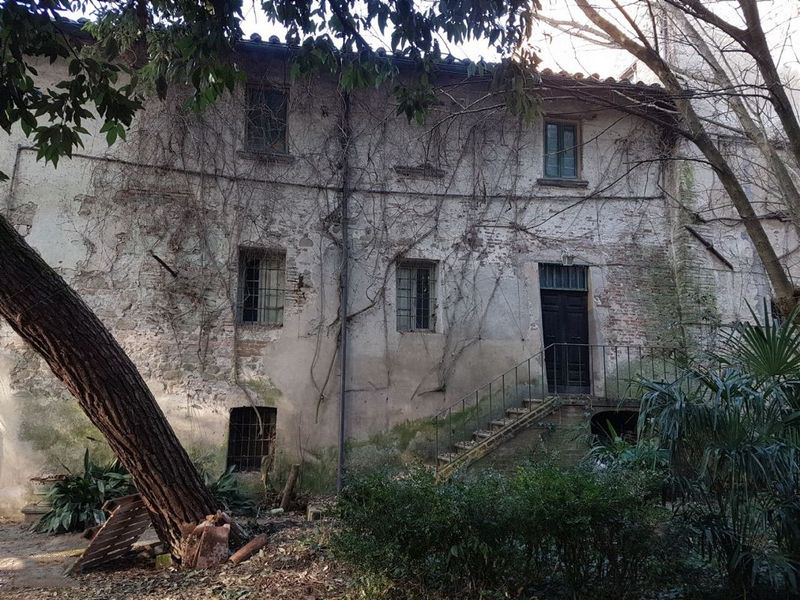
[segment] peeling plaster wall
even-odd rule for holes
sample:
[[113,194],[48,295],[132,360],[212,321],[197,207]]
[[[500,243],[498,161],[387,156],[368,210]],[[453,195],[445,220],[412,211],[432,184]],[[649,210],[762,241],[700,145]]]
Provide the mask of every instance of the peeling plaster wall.
[[[598,344],[683,344],[684,316],[697,301],[687,289],[705,289],[709,311],[697,311],[699,326],[741,317],[744,303],[769,294],[764,277],[747,240],[733,229],[709,227],[707,232],[736,267],[730,274],[681,233],[681,217],[670,197],[689,193],[656,163],[660,134],[640,120],[576,104],[544,101],[543,113],[582,117],[584,189],[539,185],[543,164],[541,119],[529,126],[495,113],[453,116],[454,106],[441,105],[423,128],[397,117],[390,97],[383,90],[359,92],[353,98],[350,331],[347,436],[358,444],[394,427],[429,416],[542,348],[538,262],[560,262],[565,253],[589,268],[591,337]],[[338,431],[338,278],[340,265],[338,208],[342,155],[338,137],[341,100],[330,81],[315,79],[291,84],[288,129],[289,158],[257,157],[244,150],[242,92],[199,116],[182,110],[180,94],[150,105],[124,142],[106,149],[103,136],[92,137],[80,154],[53,167],[37,162],[21,137],[0,143],[0,169],[14,176],[2,188],[1,210],[82,296],[130,354],[189,452],[217,471],[224,465],[229,410],[252,404],[277,407],[278,446],[287,456],[302,457],[323,471]],[[15,485],[21,500],[25,479],[42,471],[76,465],[85,446],[101,454],[104,446],[69,396],[33,352],[0,323],[0,396],[2,443],[0,480]],[[239,247],[278,249],[286,253],[287,293],[283,327],[236,324],[235,312]],[[437,330],[431,333],[398,333],[395,324],[395,260],[399,256],[437,261]],[[266,58],[252,69],[274,83],[286,84],[284,65]],[[394,168],[433,165],[441,174],[403,175]],[[453,97],[477,97],[482,88],[453,84]],[[41,65],[42,76],[55,79],[57,66]],[[155,254],[177,274],[170,275]]]

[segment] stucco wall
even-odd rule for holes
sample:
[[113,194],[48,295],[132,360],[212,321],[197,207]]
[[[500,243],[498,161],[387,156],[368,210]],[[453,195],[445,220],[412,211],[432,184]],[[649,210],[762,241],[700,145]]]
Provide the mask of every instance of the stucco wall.
[[[745,304],[769,293],[750,245],[737,227],[707,231],[735,265],[732,273],[684,234],[674,195],[689,193],[656,161],[662,137],[655,128],[630,116],[563,101],[544,101],[542,113],[581,119],[584,189],[542,186],[542,120],[529,124],[493,111],[461,114],[445,100],[421,127],[398,117],[387,89],[354,93],[352,101],[350,334],[347,435],[357,444],[405,423],[421,421],[542,347],[538,262],[561,262],[565,254],[590,269],[590,337],[595,344],[683,344],[687,309],[701,303],[692,290],[703,288],[708,310],[692,313],[692,327],[741,317]],[[341,262],[338,214],[342,166],[340,131],[341,99],[330,81],[316,78],[291,83],[288,125],[289,159],[263,159],[244,152],[242,92],[200,115],[182,109],[180,94],[150,104],[124,142],[108,149],[102,136],[93,137],[79,154],[55,168],[37,161],[22,137],[1,140],[0,168],[13,176],[0,189],[2,211],[93,308],[133,358],[180,437],[193,454],[218,470],[224,462],[229,409],[252,404],[277,406],[277,442],[282,452],[329,471],[338,427],[338,279]],[[41,470],[76,463],[86,445],[102,452],[102,444],[68,395],[31,350],[0,323],[0,399],[3,445],[0,486],[15,484],[9,503],[19,501],[19,484]],[[235,323],[238,248],[278,248],[286,253],[288,292],[282,328]],[[430,333],[399,333],[395,325],[395,262],[398,257],[437,260],[437,330]],[[283,63],[253,58],[252,72],[280,84],[288,84]],[[477,100],[486,86],[452,83],[452,97]],[[427,163],[441,170],[441,176],[407,176],[395,170]],[[42,66],[41,75],[55,80],[57,67]],[[164,261],[177,275],[170,274],[152,255]],[[774,236],[789,235],[776,223]]]

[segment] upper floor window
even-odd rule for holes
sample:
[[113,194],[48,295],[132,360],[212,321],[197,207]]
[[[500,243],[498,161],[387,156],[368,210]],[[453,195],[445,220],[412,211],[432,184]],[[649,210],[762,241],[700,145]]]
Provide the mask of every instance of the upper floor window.
[[575,179],[578,177],[578,162],[579,158],[578,147],[578,126],[574,123],[570,123],[547,121],[545,125],[544,148],[545,161],[544,168],[545,178]]
[[247,323],[259,323],[271,325],[283,325],[283,320],[285,289],[285,255],[256,249],[241,249],[239,259],[238,317],[240,322]]
[[404,261],[399,263],[396,270],[397,280],[397,331],[435,331],[436,309],[435,293],[436,287],[436,264],[428,261]]
[[246,113],[245,136],[246,150],[253,152],[287,154],[287,95],[285,90],[267,85],[248,85],[246,89]]

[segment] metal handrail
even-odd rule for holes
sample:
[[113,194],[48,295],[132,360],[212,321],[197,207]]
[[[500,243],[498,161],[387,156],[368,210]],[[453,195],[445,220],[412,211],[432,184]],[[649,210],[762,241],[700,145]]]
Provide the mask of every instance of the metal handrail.
[[[678,374],[678,363],[673,355],[681,351],[673,347],[662,346],[553,343],[463,397],[434,415],[435,461],[438,466],[440,459],[441,441],[447,441],[446,447],[452,452],[459,443],[462,452],[479,443],[478,436],[489,437],[492,429],[514,421],[507,415],[524,414],[548,397],[571,396],[601,397],[628,400],[638,399],[636,381],[640,375],[658,378]],[[447,440],[440,440],[440,431],[446,427]]]

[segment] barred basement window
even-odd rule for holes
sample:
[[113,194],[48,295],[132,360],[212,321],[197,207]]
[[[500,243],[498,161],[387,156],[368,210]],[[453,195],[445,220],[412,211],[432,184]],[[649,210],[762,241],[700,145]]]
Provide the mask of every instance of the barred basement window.
[[246,116],[245,139],[246,148],[249,152],[286,154],[287,150],[287,95],[284,90],[266,85],[249,85],[246,89]]
[[260,469],[262,458],[268,455],[275,438],[276,409],[271,407],[256,407],[248,406],[231,409],[227,462],[228,467],[235,466],[238,471],[251,471]]
[[397,331],[435,331],[436,311],[435,293],[436,287],[436,263],[425,261],[405,261],[397,264]]
[[285,255],[253,249],[240,249],[239,262],[238,318],[241,323],[258,323],[272,325],[283,325],[285,291]]

